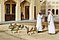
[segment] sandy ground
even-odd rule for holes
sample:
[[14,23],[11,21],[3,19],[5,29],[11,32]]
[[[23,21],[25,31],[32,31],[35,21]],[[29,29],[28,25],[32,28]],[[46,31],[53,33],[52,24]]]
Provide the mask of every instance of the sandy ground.
[[[7,25],[8,24],[4,25],[0,25],[0,40],[59,40],[59,32],[57,32],[58,33],[54,35],[50,35],[49,36],[48,31],[41,33],[37,33],[30,35],[29,35],[25,32],[27,31],[23,29],[22,31],[21,29],[19,33],[12,33],[8,28],[9,24]],[[58,31],[59,29],[56,29],[56,31]]]

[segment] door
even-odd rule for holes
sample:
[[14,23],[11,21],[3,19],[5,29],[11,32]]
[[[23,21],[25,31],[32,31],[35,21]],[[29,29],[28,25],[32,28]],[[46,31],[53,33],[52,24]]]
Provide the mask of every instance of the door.
[[[14,21],[15,19],[15,10],[16,4],[12,4],[11,6],[13,7],[10,7],[10,4],[6,4],[5,7],[6,7],[5,11],[6,9],[5,17],[5,21]],[[12,9],[10,12],[10,8],[12,8]],[[10,13],[12,11],[11,15]]]
[[36,6],[34,6],[34,18],[36,21]]
[[25,19],[28,20],[29,18],[29,6],[25,6]]

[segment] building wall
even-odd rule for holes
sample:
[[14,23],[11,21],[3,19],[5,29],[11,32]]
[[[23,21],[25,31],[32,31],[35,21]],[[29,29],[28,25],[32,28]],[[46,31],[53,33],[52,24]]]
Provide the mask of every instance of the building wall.
[[30,3],[26,1],[26,2],[21,3],[21,12],[23,13],[24,17],[25,20],[25,6],[29,6],[30,8]]
[[[54,20],[57,21],[59,21],[59,0],[52,0],[54,1],[50,0],[47,0],[46,5],[46,13],[47,15],[49,8],[51,10],[54,16]],[[54,13],[53,11],[54,9]]]
[[[21,20],[21,9],[20,5],[24,0],[12,0],[16,2],[16,12],[15,10],[16,14],[15,14],[16,16],[15,19],[16,17],[15,21],[17,21]],[[0,0],[0,7],[1,5],[0,10],[1,8],[0,12],[1,10],[0,15],[1,13],[0,18],[0,22],[4,22],[5,20],[5,4],[4,3],[8,0]],[[34,2],[35,4],[34,0],[26,0],[26,1],[30,3],[30,6],[29,13],[30,11],[29,18],[30,16],[29,20],[34,20],[34,4],[35,6]],[[27,5],[26,3],[25,5]]]
[[0,10],[1,8],[0,13],[1,14],[0,17],[1,19],[0,20],[1,22],[4,21],[4,1],[2,0],[0,0]]
[[[52,0],[54,1],[50,0],[42,0],[44,1],[40,0],[25,0],[28,2],[30,3],[27,5],[31,6],[29,8],[29,20],[34,20],[34,6],[36,6],[36,16],[37,18],[37,14],[42,10],[45,10],[45,15],[49,14],[48,13],[48,9],[54,9],[55,10],[55,14],[54,15],[56,16],[55,19],[57,16],[57,20],[59,17],[59,12],[58,15],[56,13],[56,9],[58,9],[58,13],[59,11],[59,0]],[[17,21],[21,20],[21,11],[23,11],[25,16],[25,9],[24,11],[23,8],[24,10],[23,6],[21,10],[21,5],[20,7],[21,4],[24,0],[12,0],[16,2],[16,12],[15,10],[16,14],[14,15],[16,15],[15,19],[16,17],[15,21]],[[0,22],[4,22],[5,20],[5,4],[4,3],[8,0],[0,0],[0,10],[1,8],[0,13]],[[27,4],[28,3],[25,3],[25,7]]]
[[42,10],[45,10],[45,13],[44,13],[46,16],[46,0],[41,1],[43,0],[36,0],[36,15],[37,17],[38,13],[42,11],[43,12]]

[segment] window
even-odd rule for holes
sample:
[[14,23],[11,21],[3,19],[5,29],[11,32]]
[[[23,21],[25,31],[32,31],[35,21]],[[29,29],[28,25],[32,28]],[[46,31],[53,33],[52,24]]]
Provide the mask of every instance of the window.
[[56,9],[56,15],[58,15],[58,9]]
[[52,8],[52,13],[55,14],[55,10],[53,9]]

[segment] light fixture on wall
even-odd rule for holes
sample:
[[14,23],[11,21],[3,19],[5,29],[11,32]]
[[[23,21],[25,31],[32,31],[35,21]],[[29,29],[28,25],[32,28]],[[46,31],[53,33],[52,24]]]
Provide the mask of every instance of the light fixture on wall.
[[41,3],[43,0],[40,0]]
[[40,3],[43,4],[45,0],[39,0]]

